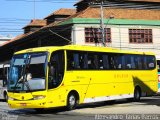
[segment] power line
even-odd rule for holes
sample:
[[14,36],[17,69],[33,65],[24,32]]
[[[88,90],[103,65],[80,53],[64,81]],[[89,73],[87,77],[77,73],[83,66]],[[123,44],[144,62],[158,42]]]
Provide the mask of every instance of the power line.
[[29,21],[31,19],[18,18],[6,18],[0,17],[0,21]]

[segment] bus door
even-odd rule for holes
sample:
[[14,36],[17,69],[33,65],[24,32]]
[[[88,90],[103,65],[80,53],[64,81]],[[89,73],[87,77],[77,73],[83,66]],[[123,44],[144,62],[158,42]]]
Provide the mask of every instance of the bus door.
[[[61,102],[65,100],[64,98],[65,91],[64,87],[58,87],[61,85],[63,78],[64,74],[65,66],[64,51],[56,51],[52,53],[51,56],[49,64],[48,80],[48,100],[52,101],[53,100],[55,101],[52,103],[56,103],[58,105],[64,104],[64,102]],[[59,99],[60,97],[60,101]]]

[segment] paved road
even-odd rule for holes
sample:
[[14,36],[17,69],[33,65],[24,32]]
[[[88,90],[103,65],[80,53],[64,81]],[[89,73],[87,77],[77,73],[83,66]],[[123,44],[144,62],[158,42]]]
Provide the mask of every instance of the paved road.
[[143,119],[152,120],[152,119],[156,120],[160,119],[160,96],[153,96],[155,97],[150,97],[142,98],[141,102],[127,102],[126,100],[116,101],[114,104],[109,102],[107,103],[102,102],[100,103],[83,105],[79,106],[76,110],[70,111],[65,111],[64,108],[58,108],[50,110],[46,110],[42,113],[38,113],[35,111],[31,109],[10,109],[5,102],[0,102],[0,120],[48,120],[64,120],[62,119],[69,120],[93,120],[97,119],[102,120],[107,119],[105,120],[118,119],[125,119],[129,120],[138,119],[138,120]]

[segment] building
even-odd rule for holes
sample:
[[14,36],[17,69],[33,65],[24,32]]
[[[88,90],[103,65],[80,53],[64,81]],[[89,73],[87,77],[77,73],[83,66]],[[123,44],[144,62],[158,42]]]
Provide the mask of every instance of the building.
[[30,32],[34,32],[47,25],[47,21],[45,20],[38,19],[34,19],[32,20],[31,21],[28,25],[27,24],[24,28],[23,26],[24,32],[24,34],[26,34]]
[[[144,51],[152,51],[159,55],[160,55],[160,0],[105,0],[104,5],[104,17],[105,39],[106,43],[108,47],[112,47],[122,49],[128,49]],[[56,11],[44,18],[47,22],[47,25],[41,27],[35,31],[31,31],[19,37],[11,42],[0,47],[0,51],[6,49],[10,55],[4,59],[8,59],[13,55],[13,51],[17,51],[23,49],[41,46],[47,46],[72,44],[85,45],[97,45],[101,46],[101,40],[100,3],[95,2],[95,0],[81,0],[75,4],[76,9],[61,9]],[[5,60],[0,58],[0,62],[1,61]],[[0,55],[5,53],[0,53]]]
[[[104,18],[105,34],[106,42],[107,46],[116,48],[125,49],[130,49],[146,51],[154,51],[157,55],[160,54],[159,50],[160,46],[160,1],[158,0],[108,0],[104,2]],[[74,44],[89,45],[95,45],[94,37],[96,33],[100,41],[101,39],[101,32],[99,32],[100,24],[100,5],[99,3],[95,3],[89,2],[91,3],[84,2],[87,0],[82,0],[74,5],[78,6],[77,7],[77,11],[81,11],[73,18],[65,22],[68,24],[70,20],[71,24],[73,20],[74,22],[74,31],[77,31],[74,36],[73,41],[74,39]],[[92,32],[95,31],[98,30],[98,32]]]

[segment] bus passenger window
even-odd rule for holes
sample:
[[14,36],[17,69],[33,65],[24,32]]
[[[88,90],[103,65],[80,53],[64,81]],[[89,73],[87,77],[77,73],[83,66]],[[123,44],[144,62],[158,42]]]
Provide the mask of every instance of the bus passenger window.
[[118,63],[118,55],[116,54],[112,54],[111,61],[111,66],[112,64],[111,68],[114,69],[118,69],[118,67],[120,67]]
[[108,55],[103,54],[105,55],[101,56],[103,57],[102,61],[103,59],[103,65],[104,69],[107,69],[108,71],[109,67]]
[[117,69],[124,69],[125,67],[125,59],[123,54],[121,54],[117,56]]
[[154,69],[156,65],[155,66],[155,61],[156,61],[154,56],[148,56],[147,59],[147,64],[149,69]]
[[98,55],[94,55],[94,58],[93,63],[95,67],[95,69],[99,69],[99,60]]
[[76,69],[80,69],[79,56],[79,54],[75,53],[73,54],[74,60],[73,64],[74,63],[73,65],[75,70]]
[[99,69],[103,70],[104,68],[103,61],[104,63],[103,59],[102,54],[98,54],[98,59],[99,57],[98,62],[99,65],[98,68]]
[[87,57],[87,53],[83,52],[71,51],[67,51],[67,70],[80,70],[87,69],[88,68]]
[[68,51],[67,52],[67,69],[70,70],[74,69],[74,62],[73,53]]
[[83,56],[83,60],[81,60],[81,62],[83,65],[83,69],[88,69],[88,58],[87,53],[84,53]]
[[147,62],[147,57],[145,56],[142,58],[144,59],[143,66],[145,70],[148,69]]
[[136,69],[135,58],[134,56],[131,56],[131,63],[132,69]]
[[114,60],[113,55],[109,54],[108,57],[108,58],[110,69],[114,69],[115,68],[114,65]]
[[127,55],[125,56],[126,62],[125,60],[126,64],[125,62],[125,68],[128,69],[132,69],[133,68],[131,60],[131,55]]
[[138,66],[139,70],[142,70],[143,68],[143,57],[142,56],[138,56],[137,61],[138,59]]
[[95,55],[95,53],[93,54],[94,53],[89,53],[88,56],[88,68],[91,69],[99,69],[98,60],[98,55]]

